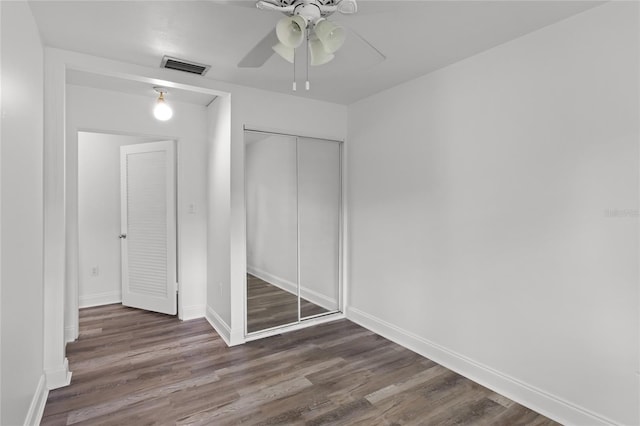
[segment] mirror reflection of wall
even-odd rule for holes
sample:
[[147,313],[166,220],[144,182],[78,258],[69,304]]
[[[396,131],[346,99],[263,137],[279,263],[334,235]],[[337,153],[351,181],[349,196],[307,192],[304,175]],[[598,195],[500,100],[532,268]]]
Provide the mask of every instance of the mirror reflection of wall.
[[297,277],[297,209],[296,166],[296,137],[247,132],[245,139],[246,143],[245,158],[247,241],[247,332],[298,322]]
[[341,231],[341,142],[251,131],[245,131],[245,166],[247,241],[247,334],[259,331],[297,323],[303,320],[338,312],[341,305],[340,279]]
[[335,142],[305,138],[298,138],[298,200],[300,237],[300,287],[301,297],[311,303],[301,304],[301,318],[310,317],[339,309],[339,278],[341,206],[341,194],[340,145]]

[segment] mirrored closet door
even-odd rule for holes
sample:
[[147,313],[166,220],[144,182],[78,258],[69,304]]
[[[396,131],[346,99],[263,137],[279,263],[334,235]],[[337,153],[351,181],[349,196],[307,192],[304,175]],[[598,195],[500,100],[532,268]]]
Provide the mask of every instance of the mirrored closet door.
[[341,303],[341,226],[342,222],[341,187],[341,142],[246,130],[245,135],[245,170],[247,253],[247,334],[294,324],[340,311]]

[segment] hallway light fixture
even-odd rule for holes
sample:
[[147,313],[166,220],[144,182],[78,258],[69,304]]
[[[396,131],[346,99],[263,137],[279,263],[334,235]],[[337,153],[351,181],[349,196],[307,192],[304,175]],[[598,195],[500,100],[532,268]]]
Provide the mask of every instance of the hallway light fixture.
[[160,121],[165,121],[169,120],[172,116],[173,112],[170,106],[166,102],[164,98],[164,94],[168,93],[168,89],[161,87],[154,87],[154,90],[160,94],[156,102],[153,112],[156,119]]

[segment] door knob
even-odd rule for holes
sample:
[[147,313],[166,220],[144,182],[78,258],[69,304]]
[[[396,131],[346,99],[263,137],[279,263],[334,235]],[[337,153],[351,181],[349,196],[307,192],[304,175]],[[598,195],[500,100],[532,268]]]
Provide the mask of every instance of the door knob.
[[125,234],[120,234],[119,237],[121,239],[126,239],[127,237],[127,235]]

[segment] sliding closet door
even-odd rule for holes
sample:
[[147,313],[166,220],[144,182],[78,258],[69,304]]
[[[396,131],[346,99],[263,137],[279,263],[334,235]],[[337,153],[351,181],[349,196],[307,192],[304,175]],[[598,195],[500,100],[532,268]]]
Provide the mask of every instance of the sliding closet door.
[[341,309],[341,238],[342,233],[341,142],[245,130],[245,173],[247,260],[247,334],[273,329],[337,312]]
[[296,137],[246,131],[245,136],[245,170],[247,257],[247,332],[249,333],[298,322],[298,249]]
[[301,298],[300,309],[300,319],[312,317],[340,310],[340,302],[341,180],[341,146],[339,142],[298,137],[298,205],[300,265],[299,285]]

